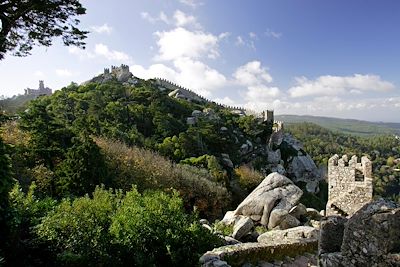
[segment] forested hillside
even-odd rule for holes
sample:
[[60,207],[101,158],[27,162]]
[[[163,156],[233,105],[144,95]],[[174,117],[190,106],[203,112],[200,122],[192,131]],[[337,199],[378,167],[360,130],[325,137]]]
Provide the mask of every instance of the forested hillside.
[[[240,150],[243,143],[250,142],[256,149],[271,132],[272,126],[253,116],[242,116],[213,103],[189,101],[168,96],[169,91],[161,88],[153,81],[138,80],[135,85],[127,84],[112,79],[106,83],[92,82],[81,85],[72,84],[56,92],[51,96],[42,96],[21,107],[18,114],[13,114],[14,110],[3,110],[1,117],[2,126],[0,143],[2,171],[2,225],[0,259],[8,265],[40,266],[45,265],[117,265],[134,264],[138,266],[147,266],[162,263],[167,266],[193,266],[201,253],[220,245],[221,241],[198,223],[198,215],[211,219],[218,218],[257,185],[264,177],[246,165],[235,169],[248,159]],[[236,181],[235,194],[232,194],[232,181]],[[186,123],[189,117],[195,120],[194,124]]]
[[394,135],[380,135],[369,137],[361,137],[332,132],[315,124],[309,123],[303,123],[299,124],[293,124],[285,128],[302,142],[306,151],[310,154],[316,163],[321,166],[326,167],[329,158],[335,154],[343,155],[344,154],[361,156],[366,154],[373,162],[374,186],[374,193],[376,197],[380,196],[394,199],[400,202],[400,141]]
[[375,122],[365,121],[350,119],[344,119],[327,117],[299,115],[277,115],[275,119],[283,121],[287,124],[307,122],[315,124],[335,132],[337,132],[359,136],[372,136],[382,134],[395,134],[400,135],[400,123],[395,123]]

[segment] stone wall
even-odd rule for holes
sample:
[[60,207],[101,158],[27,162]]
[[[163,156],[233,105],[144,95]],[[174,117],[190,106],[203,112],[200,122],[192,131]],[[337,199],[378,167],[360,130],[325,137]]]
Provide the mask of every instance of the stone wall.
[[328,200],[326,208],[326,215],[342,215],[350,217],[351,216],[364,205],[372,200],[373,187],[372,186],[372,162],[365,156],[361,158],[361,162],[358,162],[358,158],[354,155],[349,161],[347,155],[345,155],[341,158],[337,155],[335,155],[328,160],[328,180],[329,184],[328,195]]
[[33,95],[37,96],[44,95],[51,95],[52,93],[52,89],[49,88],[44,86],[44,82],[45,81],[41,80],[39,82],[39,88],[37,89],[31,89],[29,88],[25,89],[25,95]]

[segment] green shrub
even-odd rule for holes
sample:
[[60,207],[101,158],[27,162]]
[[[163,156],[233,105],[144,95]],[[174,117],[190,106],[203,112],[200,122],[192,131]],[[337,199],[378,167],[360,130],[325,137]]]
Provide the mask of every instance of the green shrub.
[[253,190],[263,181],[264,177],[261,173],[245,165],[235,169],[235,173],[236,175],[239,179],[239,184],[241,188],[243,188],[249,193]]
[[231,236],[233,233],[233,225],[227,225],[223,223],[218,220],[217,220],[213,223],[212,227],[213,229],[216,233],[220,233],[223,234],[225,236]]
[[110,251],[111,237],[109,233],[109,228],[112,216],[119,203],[122,195],[118,192],[114,193],[110,190],[108,191],[98,187],[94,191],[92,199],[87,195],[72,201],[68,199],[64,199],[56,208],[56,209],[48,214],[37,228],[37,233],[42,239],[50,242],[57,252],[58,264],[65,265],[73,265],[78,263],[82,266],[87,265],[97,265],[111,262],[112,258]]
[[38,237],[35,231],[35,228],[40,222],[43,217],[56,206],[57,202],[50,198],[39,199],[33,194],[37,186],[33,182],[26,193],[23,192],[18,182],[11,191],[9,196],[11,219],[9,223],[10,231],[7,242],[6,256],[5,260],[8,266],[41,266],[53,260],[53,256],[46,243],[41,241]]
[[112,183],[115,188],[120,188],[126,191],[131,189],[132,184],[136,185],[139,193],[149,189],[159,189],[169,191],[173,188],[179,191],[185,206],[189,210],[193,210],[195,205],[201,216],[212,218],[216,218],[222,215],[224,210],[230,202],[230,196],[226,188],[214,182],[214,179],[207,170],[185,165],[176,165],[169,160],[151,151],[136,147],[128,147],[123,143],[100,138],[96,138],[96,142],[104,153],[108,168],[113,175],[113,179]]
[[184,213],[183,202],[175,191],[171,195],[161,192],[147,192],[142,195],[134,187],[125,195],[118,191],[107,190],[97,187],[92,198],[87,196],[71,200],[65,199],[52,211],[48,214],[36,228],[38,234],[43,241],[49,242],[51,248],[57,255],[57,265],[70,266],[100,266],[111,265],[125,266],[194,266],[201,254],[221,244],[220,239],[212,234],[198,223],[197,216]]
[[139,266],[194,266],[197,262],[200,255],[209,249],[221,244],[218,238],[213,235],[198,223],[195,217],[185,214],[183,208],[183,202],[178,196],[176,192],[171,196],[161,192],[146,192],[142,197],[137,191],[133,190],[128,192],[121,205],[112,220],[111,231],[115,238],[115,242],[123,245],[126,255],[133,255],[133,264]]

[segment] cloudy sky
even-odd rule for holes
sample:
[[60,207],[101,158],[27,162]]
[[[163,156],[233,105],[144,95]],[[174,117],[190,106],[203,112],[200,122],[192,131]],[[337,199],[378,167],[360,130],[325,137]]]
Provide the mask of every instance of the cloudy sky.
[[19,58],[8,55],[0,63],[0,95],[10,96],[23,93],[24,87],[37,88],[39,78],[45,80],[45,84],[54,89],[59,89],[73,81],[80,83],[89,79],[111,65],[128,64],[132,73],[141,78],[163,77],[189,88],[208,98],[227,104],[244,106],[255,110],[274,109],[277,114],[302,114],[371,120],[400,122],[400,0],[338,0],[334,1],[302,0],[297,1],[287,0],[221,0],[217,1],[205,0],[85,0],[81,1],[87,9],[87,14],[81,18],[81,27],[90,31],[86,50],[63,46],[58,40],[49,48],[34,48],[31,56]]

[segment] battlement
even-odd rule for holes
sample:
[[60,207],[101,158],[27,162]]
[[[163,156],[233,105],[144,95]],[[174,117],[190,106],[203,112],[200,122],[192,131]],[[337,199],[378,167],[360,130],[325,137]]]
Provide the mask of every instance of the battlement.
[[52,89],[49,88],[44,86],[44,82],[43,80],[39,80],[39,85],[38,89],[34,89],[28,88],[25,89],[25,95],[33,95],[37,96],[44,95],[51,95],[52,93]]
[[354,155],[349,159],[347,155],[343,155],[341,158],[337,155],[333,155],[328,161],[328,180],[329,186],[328,193],[327,214],[332,215],[333,210],[338,210],[350,216],[365,204],[372,200],[373,187],[372,182],[372,162],[364,155],[359,162],[358,157]]
[[244,108],[245,107],[234,106],[218,103],[202,96],[198,94],[192,90],[188,88],[183,87],[175,83],[163,78],[155,78],[155,82],[159,85],[168,89],[173,90],[169,95],[178,98],[183,98],[189,100],[194,100],[207,103],[212,103],[220,107],[239,112],[242,114],[251,115],[255,115],[256,117],[263,118],[264,121],[269,121],[273,122],[274,114],[274,110],[267,110],[260,113]]

